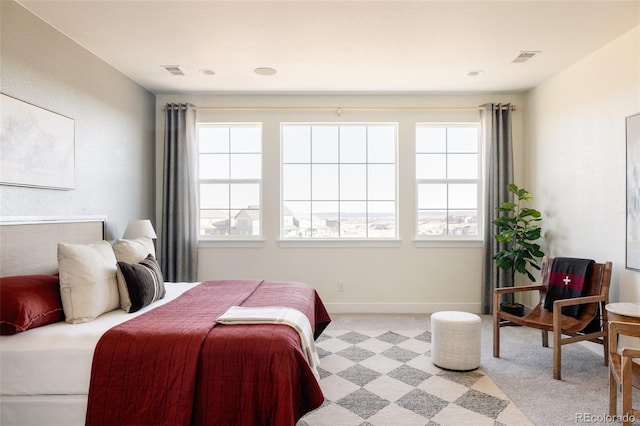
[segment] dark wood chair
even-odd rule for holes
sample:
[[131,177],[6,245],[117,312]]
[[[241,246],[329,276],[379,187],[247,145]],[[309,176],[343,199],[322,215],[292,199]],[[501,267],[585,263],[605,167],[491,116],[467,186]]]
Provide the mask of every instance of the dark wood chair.
[[[634,358],[640,358],[640,348],[618,348],[619,335],[623,335],[635,337],[640,337],[640,324],[624,322],[612,321],[609,326],[609,414],[614,417],[619,417],[622,421],[623,426],[629,426],[633,424],[633,418],[640,419],[640,411],[632,407],[633,398],[632,397],[633,387],[640,388],[640,364],[633,362]],[[618,404],[618,393],[621,392],[622,400],[622,410],[620,416],[616,416]]]
[[[553,303],[553,311],[549,311],[544,308],[544,298],[547,293],[550,269],[551,258],[545,257],[542,262],[541,275],[541,284],[495,289],[493,296],[493,357],[500,357],[500,329],[505,326],[517,325],[540,329],[542,334],[542,346],[549,347],[548,331],[553,331],[553,379],[561,380],[561,349],[562,345],[586,340],[602,344],[604,348],[604,364],[608,366],[608,341],[607,314],[605,307],[609,299],[609,292],[612,268],[612,262],[592,264],[590,275],[583,290],[584,296],[569,299],[557,300]],[[524,316],[520,317],[500,309],[500,301],[503,294],[535,291],[539,293],[539,302],[533,310]],[[562,306],[583,305],[578,318],[561,314]],[[570,336],[563,339],[563,335]]]

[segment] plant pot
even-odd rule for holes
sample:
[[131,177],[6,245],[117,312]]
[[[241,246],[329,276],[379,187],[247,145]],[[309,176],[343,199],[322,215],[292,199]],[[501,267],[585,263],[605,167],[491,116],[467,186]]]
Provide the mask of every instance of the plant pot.
[[500,309],[505,312],[521,317],[524,316],[524,305],[519,303],[515,303],[503,302],[500,305]]

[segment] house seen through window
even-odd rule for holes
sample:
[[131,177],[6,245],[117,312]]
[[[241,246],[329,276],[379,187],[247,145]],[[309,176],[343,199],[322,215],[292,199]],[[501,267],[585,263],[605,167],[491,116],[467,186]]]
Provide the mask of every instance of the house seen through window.
[[197,127],[199,154],[199,173],[200,235],[202,239],[245,237],[257,237],[262,235],[261,224],[262,147],[262,131],[261,124],[223,124],[199,123]]
[[380,123],[372,124],[331,124],[325,123],[303,124],[281,124],[282,188],[282,202],[281,231],[283,239],[397,239],[397,124]]

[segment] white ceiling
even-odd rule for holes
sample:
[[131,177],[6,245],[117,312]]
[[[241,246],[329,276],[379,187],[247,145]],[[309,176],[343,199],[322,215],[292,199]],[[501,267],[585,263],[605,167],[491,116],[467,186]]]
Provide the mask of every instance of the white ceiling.
[[[523,1],[455,0],[441,1],[421,0],[355,1],[308,0],[286,1],[257,0],[209,1],[37,0],[17,0],[27,9],[155,94],[181,93],[372,92],[413,93],[436,92],[491,92],[527,90],[566,68],[640,24],[640,0]],[[541,51],[527,63],[511,63],[521,51]],[[278,74],[263,77],[254,73],[256,67],[274,67]],[[179,65],[186,75],[173,77],[162,65]],[[470,70],[484,70],[480,76],[466,76]],[[200,69],[212,69],[216,75],[201,74]]]

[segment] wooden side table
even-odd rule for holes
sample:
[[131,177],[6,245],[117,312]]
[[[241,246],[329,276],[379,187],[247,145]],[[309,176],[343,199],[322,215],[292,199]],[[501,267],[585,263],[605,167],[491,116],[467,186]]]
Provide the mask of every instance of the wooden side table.
[[[609,340],[609,346],[613,345],[617,346],[608,350],[614,353],[608,354],[609,360],[609,415],[615,417],[621,417],[623,425],[631,425],[640,413],[640,411],[633,409],[633,394],[632,387],[638,387],[638,378],[640,374],[640,365],[633,361],[637,351],[633,349],[638,347],[637,343],[638,335],[636,331],[632,333],[628,325],[613,334],[608,336]],[[608,322],[622,322],[640,324],[640,303],[611,303],[604,306],[608,315]],[[622,413],[618,416],[618,392],[622,393]],[[621,343],[622,339],[627,339],[628,343]]]
[[608,317],[608,321],[620,321],[625,322],[640,323],[640,303],[610,303],[604,306],[607,311]]
[[[640,324],[640,303],[610,303],[604,306],[607,311],[607,327],[610,322],[615,321]],[[626,335],[619,336],[618,348],[622,346],[636,347],[640,347],[638,338],[634,338]]]

